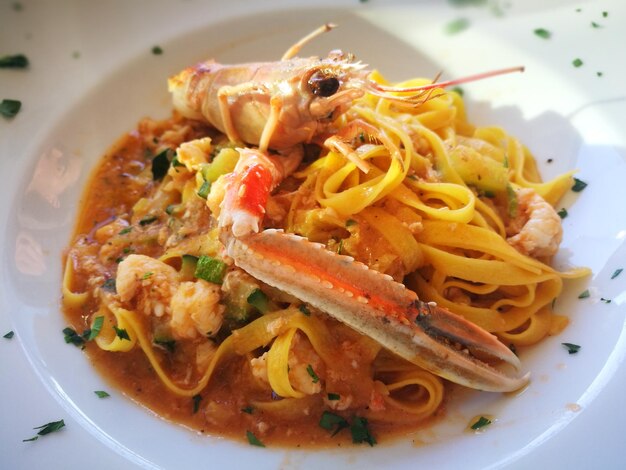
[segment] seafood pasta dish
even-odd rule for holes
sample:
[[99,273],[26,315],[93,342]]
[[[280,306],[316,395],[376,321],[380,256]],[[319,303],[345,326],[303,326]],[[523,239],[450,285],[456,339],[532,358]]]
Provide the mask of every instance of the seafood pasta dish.
[[278,62],[224,65],[209,60],[190,67],[168,79],[174,110],[170,118],[158,121],[146,117],[107,152],[96,168],[84,193],[73,240],[67,250],[62,290],[67,321],[66,340],[84,348],[98,370],[122,391],[165,418],[206,433],[229,436],[256,445],[335,445],[354,442],[372,445],[388,436],[417,429],[441,414],[451,387],[460,386],[490,392],[514,391],[525,386],[530,378],[514,351],[563,330],[568,319],[553,310],[553,301],[561,292],[564,279],[586,276],[586,268],[560,272],[549,266],[562,238],[561,220],[553,206],[573,184],[572,172],[543,183],[530,150],[499,127],[475,127],[467,118],[462,97],[452,86],[517,70],[507,69],[447,82],[419,78],[393,84],[349,54],[334,50],[326,58],[298,58],[301,46],[333,25],[326,25],[294,44]]

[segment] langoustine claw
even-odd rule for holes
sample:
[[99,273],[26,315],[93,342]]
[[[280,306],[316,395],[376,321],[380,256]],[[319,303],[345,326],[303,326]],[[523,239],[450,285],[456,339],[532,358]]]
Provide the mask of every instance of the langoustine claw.
[[[518,358],[494,336],[456,315],[440,307],[420,301],[416,294],[390,277],[375,271],[347,256],[338,255],[325,249],[323,245],[315,244],[295,235],[286,234],[276,230],[267,230],[230,240],[227,247],[236,264],[256,278],[287,292],[314,306],[365,335],[369,336],[394,353],[446,379],[473,388],[488,391],[511,391],[521,388],[527,383],[529,376],[517,377],[507,375],[492,367],[487,361],[504,361],[519,370],[521,366]],[[454,344],[460,344],[466,351],[455,348]]]

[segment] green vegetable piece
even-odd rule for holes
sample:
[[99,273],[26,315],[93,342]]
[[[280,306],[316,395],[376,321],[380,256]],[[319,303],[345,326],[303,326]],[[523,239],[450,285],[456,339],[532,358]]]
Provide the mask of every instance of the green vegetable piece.
[[468,147],[458,147],[450,153],[450,162],[453,168],[465,183],[484,191],[489,191],[500,192],[505,191],[508,185],[508,170],[503,164]]
[[604,18],[608,17],[608,13],[609,15],[608,11],[604,11],[603,10],[602,15]]
[[347,219],[345,223],[345,227],[350,227],[356,225],[358,225],[358,222],[356,220],[352,219]]
[[105,391],[94,391],[94,392],[98,397],[102,399],[102,398],[106,398],[110,397],[110,394]]
[[578,295],[578,299],[582,299],[590,297],[590,293],[588,289],[582,292],[582,293]]
[[132,230],[132,226],[129,226],[123,229],[119,232],[118,231],[118,235],[124,235],[130,233]]
[[568,351],[569,354],[575,354],[582,348],[580,347],[582,346],[571,343],[561,343]]
[[14,331],[10,331],[8,332],[4,335],[2,336],[7,339],[12,339],[14,336]]
[[549,39],[551,36],[551,32],[543,28],[538,28],[534,30],[534,34],[539,37],[543,39]]
[[372,447],[376,444],[376,440],[371,434],[367,426],[369,422],[364,418],[356,416],[355,417],[350,428],[352,436],[353,443],[361,443],[366,442]]
[[582,66],[583,65],[583,61],[579,58],[577,58],[572,61],[572,65],[577,68]]
[[163,348],[167,350],[168,352],[173,353],[175,350],[176,341],[172,339],[166,338],[154,338],[152,343]]
[[462,97],[464,96],[464,92],[463,88],[456,86],[458,87],[455,87],[451,88],[451,91],[455,92],[461,97]]
[[601,28],[601,25],[598,23],[594,21],[592,21],[591,24],[592,27],[595,28]]
[[306,316],[310,316],[311,314],[311,313],[307,305],[305,304],[301,304],[298,308],[301,313],[302,313]]
[[117,326],[113,326],[114,329],[118,338],[122,340],[126,340],[130,341],[130,337],[128,334],[127,330],[122,328],[118,328]]
[[624,268],[618,268],[620,269],[616,269],[611,276],[610,280],[611,279],[614,279],[620,275],[622,273],[623,269]]
[[340,395],[335,393],[328,393],[327,396],[328,400],[331,401],[335,401],[340,400]]
[[445,26],[445,30],[446,34],[450,35],[457,34],[469,28],[470,24],[469,20],[466,18],[460,18],[450,22]]
[[28,439],[24,439],[23,442],[33,441],[37,440],[39,436],[42,436],[58,431],[65,426],[64,419],[59,421],[54,421],[38,427],[32,428],[36,430],[39,429],[36,436]]
[[213,159],[212,162],[203,166],[201,172],[204,180],[212,183],[216,181],[218,177],[224,174],[231,173],[234,169],[239,158],[239,154],[234,148],[222,148]]
[[605,304],[611,303],[611,299],[607,299],[602,297],[600,299],[603,303],[607,303]]
[[195,273],[195,277],[217,284],[221,284],[227,269],[227,265],[223,262],[217,259],[202,254],[198,259]]
[[14,55],[8,55],[0,58],[0,68],[24,68],[28,67],[29,63],[28,59],[25,55],[21,54]]
[[80,336],[72,327],[67,327],[62,330],[64,334],[64,338],[66,343],[75,345],[77,347],[84,347],[86,340],[91,331],[87,330]]
[[199,405],[202,399],[202,396],[198,394],[197,394],[192,397],[193,404],[193,408],[192,413],[195,414],[197,413],[199,409]]
[[260,447],[265,447],[265,446],[252,432],[248,431],[246,431],[246,435],[249,443],[252,445]]
[[319,426],[329,431],[333,431],[332,436],[336,435],[341,430],[348,427],[349,425],[348,421],[342,417],[328,411],[324,411],[320,419]]
[[152,161],[152,168],[153,180],[158,181],[162,180],[167,173],[170,165],[170,161],[174,153],[172,149],[167,148],[155,156]]
[[91,327],[89,334],[87,338],[88,341],[94,340],[99,334],[102,328],[104,320],[104,316],[97,316],[94,320]]
[[586,188],[588,185],[587,183],[577,178],[574,178],[574,184],[571,189],[575,192],[579,192]]
[[204,181],[201,186],[197,192],[198,196],[206,200],[208,196],[211,188],[211,183],[208,181]]
[[198,257],[188,254],[182,255],[182,261],[181,268],[179,274],[181,281],[190,281],[194,279],[198,261]]
[[241,409],[242,412],[248,414],[252,414],[254,410],[252,406],[248,406]]
[[257,288],[247,297],[247,303],[254,307],[262,313],[266,313],[269,308],[269,300],[267,296],[261,289]]
[[565,208],[561,208],[557,213],[562,220],[568,216],[568,212]]
[[508,213],[511,218],[516,218],[518,211],[518,200],[517,195],[515,191],[510,184],[507,184],[506,190],[507,194],[508,208]]
[[476,422],[471,425],[471,429],[473,430],[477,430],[482,428],[492,423],[493,422],[489,419],[485,417],[481,416]]
[[311,376],[313,384],[314,383],[318,383],[320,379],[319,378],[315,372],[311,364],[308,364],[307,369],[306,369],[309,375]]
[[7,118],[11,118],[15,116],[19,112],[21,108],[21,102],[17,100],[7,99],[3,99],[0,103],[0,114]]
[[139,224],[142,226],[148,225],[158,220],[158,217],[154,215],[145,215],[139,222]]
[[163,49],[159,46],[157,45],[152,48],[152,53],[155,55],[159,55],[163,54]]

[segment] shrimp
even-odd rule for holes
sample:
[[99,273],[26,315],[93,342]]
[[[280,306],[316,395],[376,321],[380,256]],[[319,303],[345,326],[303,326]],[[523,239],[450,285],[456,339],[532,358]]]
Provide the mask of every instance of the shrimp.
[[224,306],[220,305],[220,287],[199,279],[193,282],[180,282],[178,272],[172,267],[156,259],[143,255],[131,254],[119,264],[116,280],[117,295],[122,302],[135,303],[137,310],[148,316],[162,317],[167,321],[174,339],[192,339],[205,336],[215,336],[221,327],[223,319]]
[[[384,136],[365,122],[357,122],[344,134],[332,136],[332,122],[359,98],[369,93],[390,100],[400,106],[416,106],[431,98],[434,89],[524,69],[517,67],[419,87],[399,88],[379,84],[368,78],[367,67],[341,51],[333,51],[324,59],[294,57],[304,43],[334,26],[325,25],[294,45],[279,62],[227,66],[210,61],[188,68],[169,80],[175,108],[186,117],[205,121],[226,134],[231,141],[256,147],[238,148],[239,160],[233,172],[223,176],[215,185],[216,193],[207,198],[211,207],[217,208],[220,239],[236,265],[255,278],[311,305],[369,337],[396,354],[444,378],[477,389],[495,391],[517,390],[528,382],[528,375],[517,377],[496,369],[489,364],[500,360],[520,370],[520,360],[493,335],[443,308],[422,301],[405,286],[351,258],[334,253],[304,238],[273,229],[261,230],[268,197],[284,178],[299,165],[301,157],[300,144],[315,141],[337,150],[364,172],[369,169],[345,142],[362,130],[387,145]],[[255,376],[263,377],[263,359],[251,363]],[[308,374],[293,378],[302,385]],[[389,148],[390,155],[399,155],[395,148]]]
[[518,214],[506,230],[513,234],[507,238],[507,242],[522,254],[535,257],[553,256],[558,250],[563,234],[561,219],[553,207],[531,188],[523,188],[517,191],[518,209]]

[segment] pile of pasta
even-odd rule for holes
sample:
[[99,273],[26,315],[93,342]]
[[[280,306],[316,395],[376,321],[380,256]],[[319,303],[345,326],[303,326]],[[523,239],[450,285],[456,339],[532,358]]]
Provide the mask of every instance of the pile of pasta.
[[[529,346],[565,328],[567,319],[553,311],[553,300],[560,295],[564,279],[586,276],[586,268],[560,272],[549,266],[549,259],[536,259],[516,251],[507,241],[507,227],[518,215],[516,190],[529,187],[553,206],[573,184],[571,172],[542,183],[535,161],[529,150],[499,127],[474,127],[467,119],[462,98],[457,92],[438,90],[418,107],[407,107],[370,95],[359,100],[334,122],[338,131],[362,120],[386,135],[384,142],[362,132],[351,143],[359,157],[371,168],[366,174],[341,153],[323,148],[319,156],[302,164],[269,201],[284,211],[265,223],[325,244],[329,249],[352,256],[408,285],[424,300],[433,301],[497,335],[506,345]],[[64,278],[64,303],[72,309],[85,304],[90,296],[98,296],[97,307],[90,318],[105,317],[96,343],[102,350],[124,353],[140,346],[162,383],[175,395],[191,397],[204,393],[217,369],[230,357],[267,354],[268,379],[273,392],[283,400],[250,400],[258,410],[295,418],[314,403],[337,410],[328,397],[336,392],[329,378],[317,396],[304,393],[290,382],[288,362],[295,334],[304,335],[329,371],[337,365],[341,350],[332,330],[339,326],[321,312],[303,315],[302,304],[269,298],[269,308],[224,335],[202,371],[184,384],[173,378],[160,348],[155,348],[150,323],[143,314],[123,307],[111,294],[74,291],[74,259],[69,255]],[[384,403],[378,407],[358,405],[360,415],[379,421],[421,420],[433,415],[444,400],[443,380],[389,353],[367,337],[357,340],[362,371],[370,388]],[[206,182],[206,166],[221,160],[213,179],[233,169],[238,153],[227,146],[208,164],[192,164],[179,153],[180,168],[172,168],[150,197],[152,211],[160,203],[162,211],[173,202],[184,205],[196,197]],[[182,258],[187,255],[224,258],[216,228],[183,240],[162,252],[159,259],[179,269],[183,278]],[[209,140],[194,150],[209,156],[213,149]],[[422,78],[396,85],[412,87],[430,83]],[[127,331],[129,339],[118,337],[113,327]],[[375,72],[371,77],[385,84],[386,80]],[[141,217],[141,204],[135,206],[135,217]],[[339,411],[351,410],[349,403]]]

